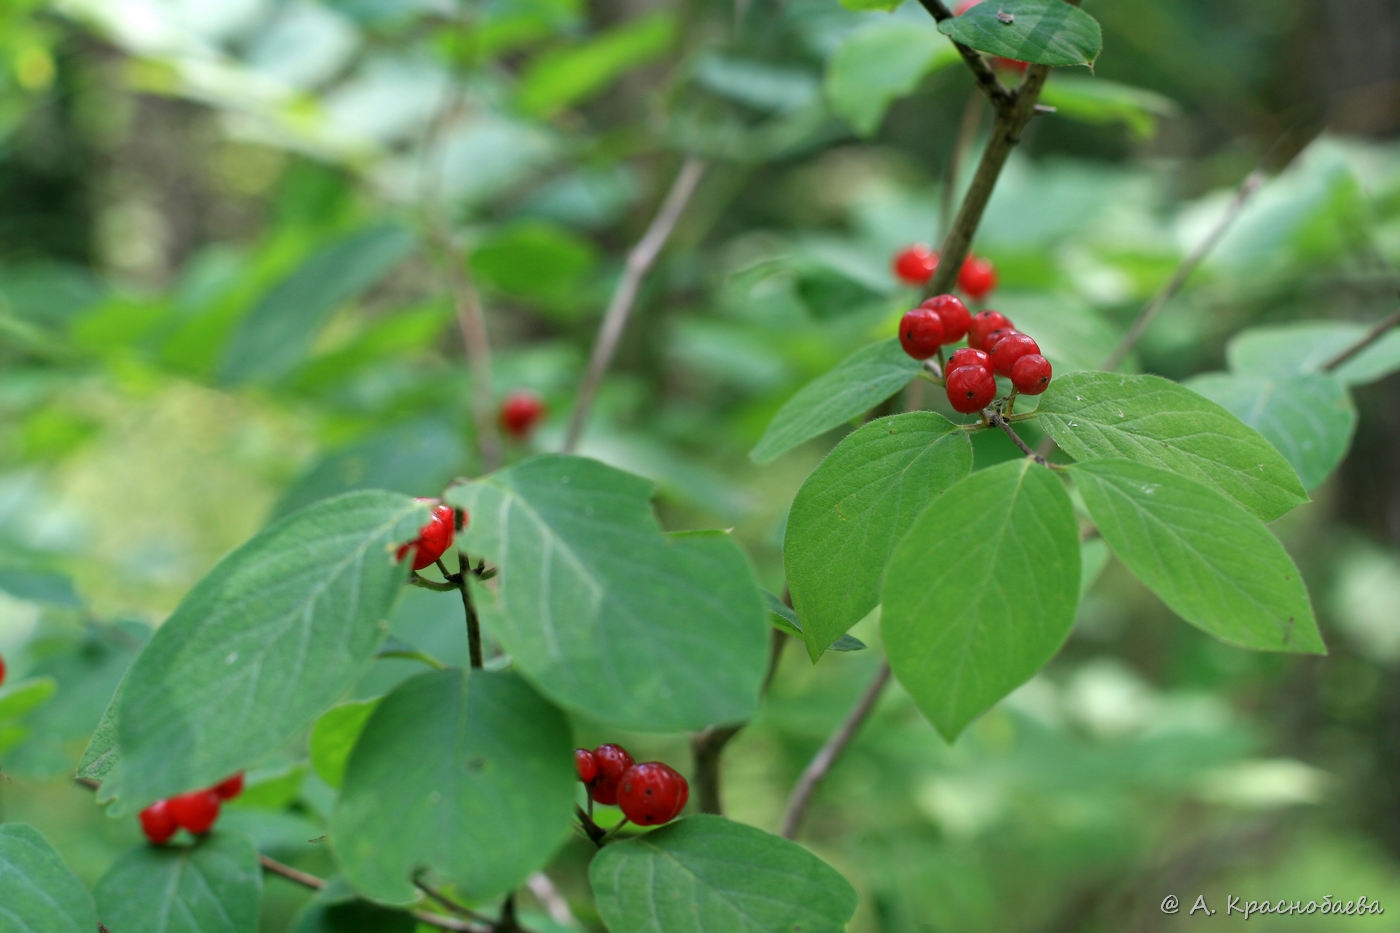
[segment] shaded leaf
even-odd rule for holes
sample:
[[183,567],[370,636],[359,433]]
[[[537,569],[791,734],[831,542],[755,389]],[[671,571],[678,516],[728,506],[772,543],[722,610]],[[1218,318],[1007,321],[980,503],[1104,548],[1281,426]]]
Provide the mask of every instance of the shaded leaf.
[[913,91],[928,72],[960,60],[956,49],[944,41],[933,26],[913,25],[906,21],[891,21],[872,24],[848,36],[830,58],[825,77],[825,92],[833,110],[845,119],[863,136],[870,136],[877,130],[888,107],[897,99]]
[[318,776],[332,787],[341,787],[346,764],[353,748],[367,722],[382,698],[339,704],[321,715],[313,728],[309,742],[309,753],[312,766]]
[[124,853],[97,882],[94,893],[104,925],[114,933],[256,933],[263,878],[253,841],[239,834],[218,830],[189,845],[140,845]]
[[550,116],[571,105],[601,92],[619,76],[662,55],[672,46],[676,33],[676,25],[670,13],[659,12],[629,21],[590,38],[581,44],[559,48],[536,56],[526,69],[519,85],[518,103],[525,111],[544,116]]
[[[1273,327],[1252,328],[1241,333],[1230,341],[1226,349],[1230,370],[1241,373],[1259,373],[1282,377],[1319,372],[1327,363],[1361,339],[1369,329],[1366,325],[1340,322],[1301,322]],[[1336,368],[1333,375],[1347,385],[1365,385],[1400,369],[1400,329],[1393,329],[1365,349]]]
[[26,824],[0,823],[0,922],[5,933],[91,933],[96,929],[97,917],[92,898],[82,883],[67,867],[60,856],[37,830]]

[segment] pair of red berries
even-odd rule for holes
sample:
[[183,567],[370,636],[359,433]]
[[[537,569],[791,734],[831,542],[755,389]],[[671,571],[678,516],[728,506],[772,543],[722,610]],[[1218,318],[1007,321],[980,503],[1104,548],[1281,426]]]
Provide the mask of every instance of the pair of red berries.
[[545,413],[545,407],[540,397],[534,393],[527,390],[518,390],[509,394],[503,402],[499,412],[499,423],[504,432],[517,439],[526,437]]
[[[433,508],[429,521],[419,529],[419,537],[400,546],[396,553],[396,560],[402,561],[412,548],[414,554],[412,567],[415,571],[423,569],[437,561],[453,544],[455,532],[466,527],[469,514],[463,509],[459,522],[453,507],[440,503]],[[418,498],[419,504],[429,504],[439,500]]]
[[688,800],[688,783],[683,776],[668,765],[660,762],[634,763],[632,756],[619,745],[608,743],[591,750],[575,749],[574,756],[576,771],[595,802],[607,805],[618,805],[626,817],[634,823],[645,826],[664,824],[678,816]]
[[208,789],[190,792],[157,801],[140,812],[139,821],[145,835],[154,845],[165,844],[181,827],[195,835],[203,835],[211,829],[218,816],[223,802],[237,797],[244,790],[244,773],[239,772],[231,777]]
[[[918,286],[927,285],[937,268],[940,254],[921,244],[915,244],[898,252],[891,263],[897,277],[908,284]],[[959,271],[958,287],[974,301],[979,301],[994,289],[999,281],[992,261],[970,254]]]
[[986,310],[972,316],[960,300],[951,295],[938,295],[905,314],[900,324],[899,339],[906,353],[916,359],[929,359],[943,346],[967,336],[969,346],[957,350],[948,361],[945,372],[945,388],[949,402],[960,413],[974,413],[986,407],[996,396],[995,374],[1008,377],[1019,394],[1038,395],[1048,386],[1052,373],[1051,366],[1033,339],[1014,328],[1001,312]]

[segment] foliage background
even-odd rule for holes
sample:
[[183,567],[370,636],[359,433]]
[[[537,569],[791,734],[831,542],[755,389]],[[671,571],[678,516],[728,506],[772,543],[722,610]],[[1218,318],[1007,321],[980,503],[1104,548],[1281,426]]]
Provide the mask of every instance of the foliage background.
[[[859,14],[829,1],[651,4],[566,0],[246,0],[217,4],[160,0],[15,0],[0,10],[0,642],[14,678],[55,676],[57,697],[5,734],[0,817],[36,823],[88,883],[138,836],[134,820],[108,821],[64,779],[136,645],[216,560],[278,513],[358,485],[432,494],[472,465],[469,385],[442,263],[464,262],[488,304],[498,392],[526,385],[546,395],[552,414],[530,449],[557,449],[594,329],[618,269],[685,151],[715,159],[644,295],[581,451],[656,480],[667,528],[734,526],[769,589],[780,590],[784,510],[830,442],[812,443],[762,469],[745,456],[779,404],[861,341],[884,334],[913,295],[893,283],[886,261],[900,244],[937,238],[940,189],[971,88],[963,68],[926,52],[902,73],[879,36],[931,28],[918,6]],[[804,839],[861,890],[856,930],[1177,930],[1193,922],[1158,912],[1161,897],[1373,898],[1400,911],[1400,806],[1392,776],[1400,766],[1400,420],[1397,375],[1357,390],[1360,424],[1351,453],[1309,504],[1275,527],[1306,574],[1331,656],[1317,659],[1256,655],[1219,644],[1176,620],[1118,567],[1107,567],[1060,658],[949,748],[895,689],[820,794]],[[1058,357],[1091,366],[1208,227],[1248,170],[1283,166],[1140,345],[1137,366],[1177,378],[1222,367],[1225,341],[1244,326],[1304,319],[1373,320],[1394,309],[1400,242],[1400,8],[1385,2],[1122,3],[1089,5],[1106,30],[1096,79],[1062,68],[1051,80],[1062,114],[1038,119],[1002,179],[975,246],[1002,270],[995,305],[1029,324]],[[772,830],[791,782],[879,663],[873,652],[830,655],[816,668],[790,649],[760,719],[729,750],[726,795],[731,816]],[[273,854],[316,869],[327,792],[288,751],[225,816]],[[465,653],[455,602],[411,591],[394,622],[402,636],[452,661]],[[279,930],[306,895],[270,880],[263,928]],[[356,693],[371,696],[413,672],[410,662],[382,661]],[[553,873],[581,893],[586,845],[564,850]],[[637,737],[643,755],[684,761],[683,738]],[[457,232],[463,256],[440,256],[426,231],[442,222]],[[1254,918],[1254,929],[1301,930],[1317,919]],[[1008,455],[999,438],[979,435],[978,459]],[[579,722],[580,741],[614,740]]]

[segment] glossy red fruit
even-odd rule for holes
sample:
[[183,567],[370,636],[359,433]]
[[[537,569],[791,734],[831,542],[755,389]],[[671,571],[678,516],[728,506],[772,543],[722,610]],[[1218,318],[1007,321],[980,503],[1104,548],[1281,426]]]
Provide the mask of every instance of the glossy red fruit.
[[1043,392],[1048,386],[1052,376],[1052,366],[1045,357],[1037,353],[1032,353],[1020,357],[1011,368],[1010,377],[1013,385],[1019,393],[1027,395],[1037,395]]
[[685,778],[671,767],[661,762],[646,762],[632,767],[623,775],[618,795],[618,803],[625,816],[635,824],[646,826],[663,824],[675,818],[682,810],[688,798],[688,785]]
[[898,278],[908,284],[918,286],[926,285],[936,270],[938,263],[938,253],[924,244],[914,244],[898,252],[892,260],[892,269]]
[[971,413],[979,411],[984,408],[995,398],[997,389],[995,379],[991,371],[982,367],[964,366],[953,370],[946,375],[945,388],[949,402],[956,411],[963,413]]
[[963,302],[954,295],[946,294],[926,299],[920,306],[937,312],[943,326],[943,344],[952,343],[965,337],[971,322],[971,315]]
[[950,372],[954,369],[966,366],[974,366],[991,370],[992,366],[990,355],[982,350],[969,347],[964,347],[954,352],[949,359],[946,369]]
[[961,290],[974,300],[980,300],[996,288],[997,282],[997,275],[994,267],[990,260],[970,255],[964,262],[958,277],[958,285]]
[[1029,354],[1039,354],[1039,347],[1034,339],[1020,332],[1014,332],[1005,336],[994,344],[991,355],[994,370],[998,375],[1009,376],[1016,361]]
[[243,792],[245,784],[244,772],[240,771],[216,785],[211,789],[220,799],[225,801],[234,799]]
[[0,656],[0,685],[2,685],[5,677],[5,666],[3,656]]
[[[396,559],[403,560],[411,548],[415,549],[412,566],[414,570],[421,570],[437,561],[453,544],[456,522],[454,510],[446,504],[439,504],[433,508],[429,521],[420,529],[418,538],[401,546],[398,550]],[[429,499],[418,499],[424,504],[436,501]]]
[[625,749],[615,744],[604,744],[594,749],[593,754],[597,764],[597,774],[592,787],[594,800],[605,805],[612,805],[617,803],[620,782],[624,773],[635,764],[634,759]]
[[545,407],[538,394],[525,390],[518,390],[509,394],[503,402],[499,414],[500,425],[505,432],[515,438],[522,438],[527,436],[545,412]]
[[983,345],[984,338],[993,331],[999,328],[1012,328],[1012,322],[1004,315],[999,312],[991,310],[984,310],[973,316],[968,333],[968,346],[977,349],[986,349]]
[[163,844],[169,840],[179,828],[174,818],[169,811],[168,800],[159,800],[140,812],[138,818],[143,832],[150,842],[157,845]]
[[168,799],[167,809],[176,824],[194,834],[199,835],[208,832],[218,817],[221,804],[219,796],[211,790],[204,790],[178,795]]
[[1022,333],[1013,327],[1002,327],[992,331],[982,340],[982,349],[990,355],[994,354],[995,348],[1002,339],[1008,336]]
[[919,307],[906,312],[901,321],[899,329],[900,343],[907,354],[915,359],[927,359],[935,354],[944,341],[944,333],[941,319],[937,312],[929,308]]
[[580,781],[586,785],[592,783],[598,774],[598,764],[591,750],[580,748],[574,750],[574,762]]

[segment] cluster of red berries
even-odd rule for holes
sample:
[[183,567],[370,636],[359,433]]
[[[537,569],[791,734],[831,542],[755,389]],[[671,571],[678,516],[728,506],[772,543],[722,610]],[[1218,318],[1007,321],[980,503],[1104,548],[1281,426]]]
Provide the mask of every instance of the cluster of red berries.
[[[939,260],[939,253],[922,244],[914,244],[898,252],[892,262],[893,271],[898,278],[910,285],[919,286],[927,285],[937,268]],[[975,301],[979,301],[995,289],[998,281],[995,268],[990,260],[970,254],[959,269],[958,288]]]
[[684,777],[668,765],[660,762],[635,763],[631,755],[618,744],[604,744],[591,751],[581,748],[574,751],[575,767],[592,800],[605,805],[618,805],[627,819],[639,825],[648,826],[666,823],[678,816],[688,800],[688,784]]
[[218,816],[223,802],[237,797],[244,790],[244,773],[239,772],[212,787],[204,790],[194,791],[157,801],[140,812],[139,821],[145,835],[153,844],[160,845],[166,843],[181,827],[195,835],[203,835],[211,829]]
[[518,439],[526,437],[545,413],[544,403],[539,396],[527,390],[518,390],[509,394],[502,403],[499,413],[499,422],[502,429],[506,434]]
[[953,352],[945,369],[945,388],[949,402],[956,411],[963,413],[977,412],[986,407],[997,395],[996,374],[1009,378],[1017,394],[1038,395],[1049,385],[1053,369],[1033,338],[1015,329],[1010,320],[998,311],[984,310],[973,317],[960,299],[952,295],[940,295],[929,299],[902,317],[898,337],[906,353],[916,359],[929,359],[943,346],[967,337],[968,346]]
[[[414,554],[412,567],[415,571],[423,569],[437,561],[453,544],[455,533],[465,527],[467,522],[467,512],[463,509],[459,522],[456,512],[451,506],[439,503],[433,508],[429,521],[419,529],[419,537],[400,546],[396,553],[396,560],[402,561],[412,548]],[[439,500],[418,498],[419,504],[430,504]]]

